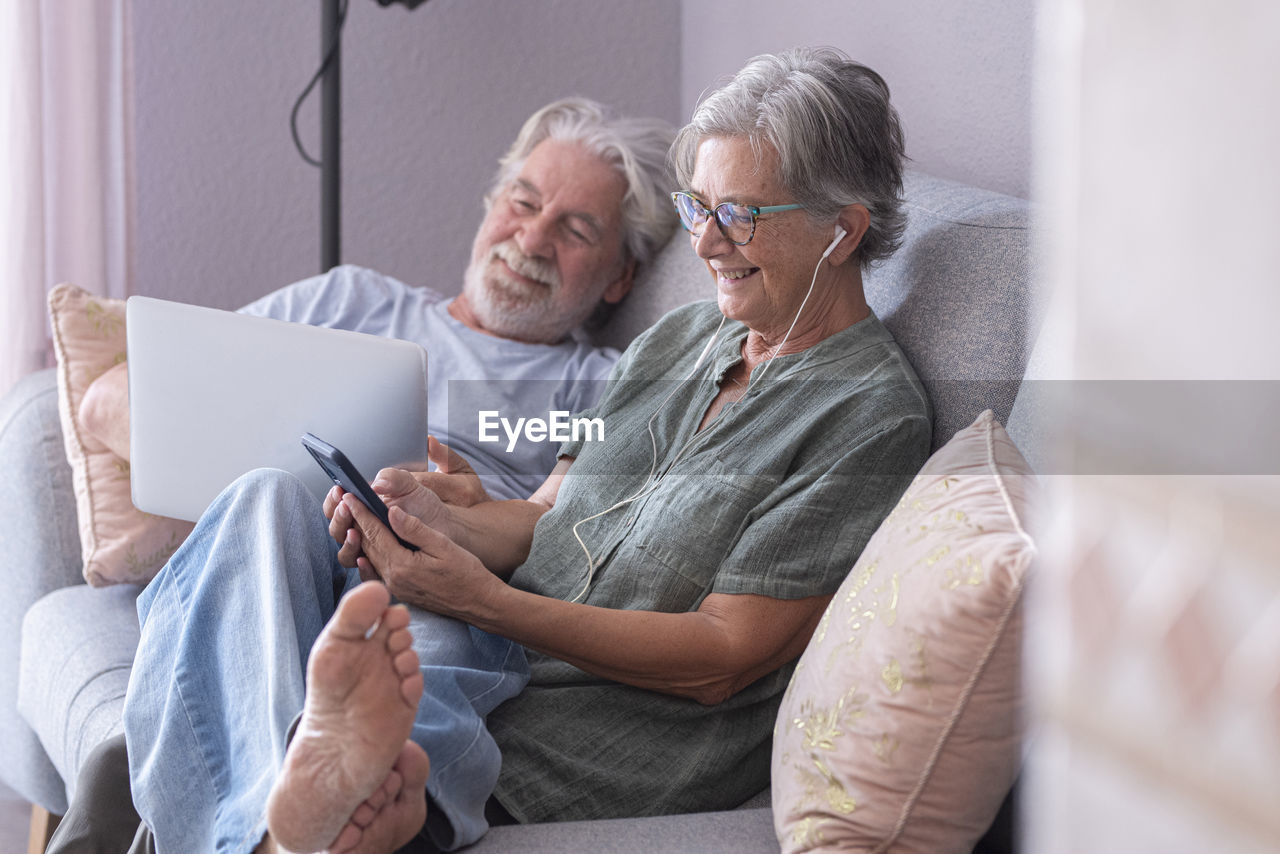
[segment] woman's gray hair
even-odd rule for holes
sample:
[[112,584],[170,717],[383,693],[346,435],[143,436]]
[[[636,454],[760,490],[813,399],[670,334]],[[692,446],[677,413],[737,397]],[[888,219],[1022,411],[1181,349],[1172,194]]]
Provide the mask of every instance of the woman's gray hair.
[[799,48],[779,54],[756,56],[728,83],[702,100],[688,125],[679,131],[671,154],[681,186],[689,187],[700,142],[707,137],[749,137],[758,157],[763,142],[771,145],[779,154],[782,183],[814,219],[831,220],[848,204],[863,204],[870,212],[870,225],[855,254],[863,268],[894,253],[900,243],[906,220],[901,206],[904,141],[899,118],[889,99],[889,88],[879,74],[833,48]]
[[624,246],[630,258],[643,265],[651,261],[670,236],[678,220],[668,194],[674,183],[667,156],[675,132],[672,126],[658,119],[620,117],[600,103],[583,98],[565,98],[542,107],[526,121],[512,146],[500,160],[498,173],[486,203],[516,178],[525,161],[536,145],[547,139],[579,143],[618,169],[626,181],[627,190],[622,203],[622,227]]

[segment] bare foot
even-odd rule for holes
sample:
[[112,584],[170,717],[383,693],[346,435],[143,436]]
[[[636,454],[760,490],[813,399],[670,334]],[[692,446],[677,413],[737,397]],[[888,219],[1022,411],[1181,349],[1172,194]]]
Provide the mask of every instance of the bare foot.
[[401,753],[388,776],[372,796],[357,808],[329,848],[330,854],[381,854],[394,851],[409,841],[423,826],[426,816],[425,787],[429,769],[428,759],[422,748],[412,741],[406,741]]
[[[349,829],[365,830],[352,821],[358,811],[378,837],[391,835],[387,819],[405,814],[405,809],[386,810],[403,795],[410,777],[418,778],[418,799],[424,797],[426,755],[408,740],[423,686],[408,628],[409,614],[403,606],[389,606],[390,595],[380,582],[366,582],[345,595],[311,651],[308,664],[307,695],[301,719],[267,802],[268,835],[274,844],[290,851],[311,852],[330,847]],[[421,828],[421,817],[400,844]]]

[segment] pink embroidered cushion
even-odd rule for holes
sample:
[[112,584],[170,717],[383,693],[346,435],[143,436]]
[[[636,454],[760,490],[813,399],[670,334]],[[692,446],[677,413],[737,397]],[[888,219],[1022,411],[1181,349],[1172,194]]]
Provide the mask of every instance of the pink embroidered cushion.
[[124,361],[126,353],[124,301],[96,297],[75,286],[66,284],[57,286],[48,297],[55,345],[60,417],[67,457],[72,469],[83,560],[83,574],[89,585],[102,586],[119,583],[146,583],[155,575],[194,527],[189,523],[144,513],[132,506],[129,463],[112,453],[100,440],[83,429],[78,417],[81,402],[89,385],[108,369]]
[[1036,550],[1022,523],[1035,476],[989,410],[932,456],[875,534],[829,606],[800,662],[779,710],[771,765],[775,828],[784,853],[826,849],[967,854],[992,821],[1020,765],[1020,655],[1023,582]]

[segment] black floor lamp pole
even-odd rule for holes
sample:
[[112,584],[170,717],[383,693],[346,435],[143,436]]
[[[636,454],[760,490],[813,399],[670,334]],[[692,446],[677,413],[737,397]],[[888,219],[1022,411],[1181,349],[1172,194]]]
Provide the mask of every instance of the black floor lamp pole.
[[321,81],[321,120],[322,128],[321,151],[321,273],[339,265],[341,236],[340,232],[341,164],[340,142],[341,112],[340,86],[341,70],[341,44],[338,38],[339,24],[339,0],[324,0],[322,16],[321,57],[332,48],[333,54]]

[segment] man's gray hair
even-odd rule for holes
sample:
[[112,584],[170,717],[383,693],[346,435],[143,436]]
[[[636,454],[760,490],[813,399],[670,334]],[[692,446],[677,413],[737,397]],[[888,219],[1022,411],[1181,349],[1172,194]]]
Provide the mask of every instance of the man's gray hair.
[[700,142],[708,137],[747,137],[758,154],[766,141],[779,153],[782,183],[812,218],[832,221],[843,206],[863,204],[870,212],[870,226],[856,253],[862,267],[892,255],[900,243],[906,220],[901,206],[904,141],[899,116],[889,101],[889,88],[879,74],[833,48],[799,48],[775,55],[756,56],[729,82],[700,101],[689,124],[678,132],[671,156],[682,187],[689,187]]
[[668,195],[675,183],[667,159],[675,128],[659,119],[621,117],[600,103],[583,98],[565,98],[542,107],[526,121],[512,146],[501,159],[497,176],[488,201],[516,178],[525,161],[536,145],[548,138],[568,142],[577,142],[619,170],[626,181],[627,190],[622,203],[622,227],[624,246],[630,258],[643,265],[651,261],[670,236],[678,220]]

